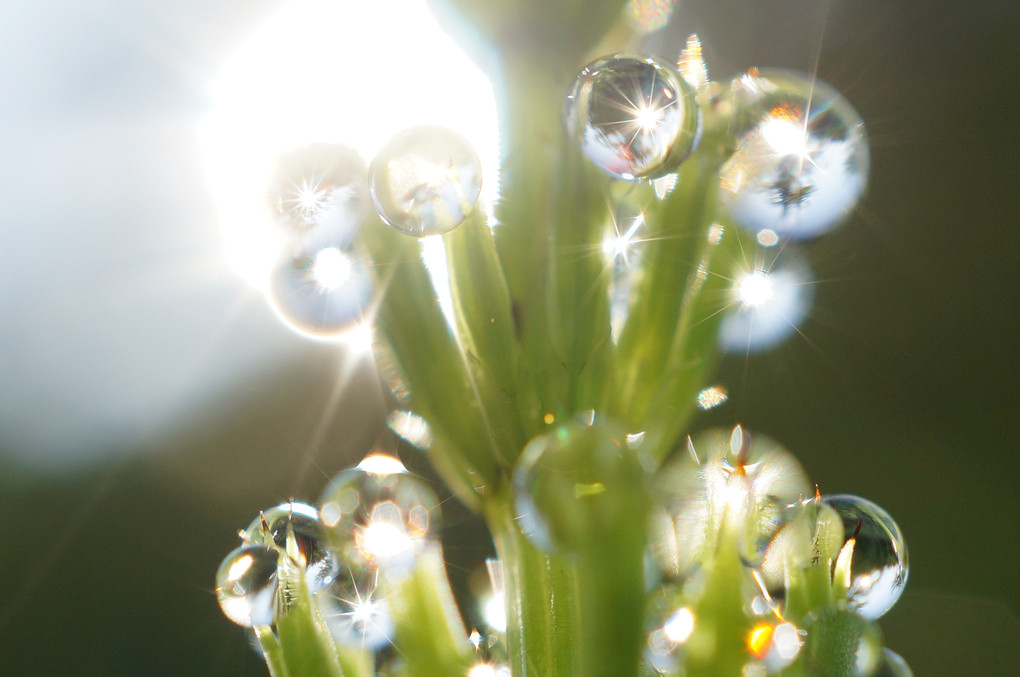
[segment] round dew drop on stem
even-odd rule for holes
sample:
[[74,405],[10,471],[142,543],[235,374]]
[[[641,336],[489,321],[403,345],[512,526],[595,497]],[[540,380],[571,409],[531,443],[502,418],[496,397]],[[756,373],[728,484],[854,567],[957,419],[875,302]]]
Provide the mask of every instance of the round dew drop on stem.
[[874,620],[885,614],[897,602],[905,587],[909,572],[907,546],[899,527],[886,511],[869,500],[851,495],[832,495],[822,497],[823,503],[834,509],[842,519],[844,530],[844,544],[836,563],[834,575],[839,578],[849,559],[849,581],[833,581],[846,587],[848,608],[867,619]]
[[659,178],[673,171],[696,147],[701,133],[701,115],[695,91],[668,65],[651,56],[622,53],[593,61],[580,72],[568,97],[566,111],[568,130],[578,138],[583,154],[596,166],[615,179],[634,180]]
[[271,306],[283,322],[294,331],[311,338],[323,340],[338,340],[359,324],[372,296],[372,286],[367,267],[353,251],[327,240],[323,241],[310,235],[297,244],[295,248],[282,254],[271,271],[267,295]]
[[398,580],[406,577],[415,566],[419,553],[435,541],[439,518],[438,500],[434,492],[421,480],[410,474],[398,459],[383,454],[372,454],[364,459],[359,465],[339,473],[326,488],[320,501],[320,518],[326,527],[329,539],[340,552],[341,561],[357,576],[363,571],[378,569],[388,580]]
[[224,558],[216,574],[216,594],[221,610],[233,622],[246,627],[273,625],[278,585],[277,575],[279,552],[275,547],[261,544],[248,544],[235,549]]
[[731,91],[736,104],[750,118],[746,128],[738,137],[735,151],[721,170],[720,200],[736,222],[753,233],[769,230],[781,237],[800,239],[815,237],[841,224],[860,200],[867,182],[870,158],[866,130],[859,115],[841,94],[830,86],[808,75],[783,69],[762,69],[745,75],[732,82]]
[[736,538],[740,556],[749,566],[757,566],[763,557],[766,545],[782,527],[787,517],[786,506],[799,500],[810,492],[810,482],[796,458],[791,453],[769,438],[761,435],[752,436],[739,426],[731,430],[717,429],[704,432],[688,440],[688,449],[669,461],[660,469],[655,486],[656,505],[652,509],[649,541],[652,552],[662,570],[673,579],[685,579],[715,550],[721,538]]
[[481,164],[478,156],[468,140],[455,131],[443,127],[426,125],[412,128],[398,134],[381,149],[371,163],[369,174],[371,195],[380,217],[389,225],[402,232],[420,237],[448,232],[463,222],[475,207],[481,190]]
[[343,645],[356,649],[377,650],[391,644],[394,628],[389,603],[385,596],[385,581],[380,579],[380,573],[377,569],[353,567],[342,572],[331,585],[317,595],[317,602],[324,621],[335,640]]
[[292,535],[299,556],[303,561],[307,586],[313,592],[331,584],[340,569],[336,551],[328,547],[325,528],[319,520],[318,511],[312,506],[297,502],[287,502],[261,512],[242,533],[242,538],[248,543],[275,546],[282,550],[287,550],[288,533]]
[[357,152],[341,144],[314,143],[298,147],[279,155],[267,188],[267,200],[275,221],[282,227],[285,237],[294,238],[313,233],[331,238],[338,246],[346,245],[352,240],[369,214],[370,204],[365,162]]
[[796,332],[799,324],[806,318],[813,301],[814,275],[806,261],[787,246],[777,255],[767,254],[768,259],[757,262],[737,274],[733,281],[731,303],[720,324],[719,339],[721,347],[726,350],[749,352],[764,351],[777,345]]

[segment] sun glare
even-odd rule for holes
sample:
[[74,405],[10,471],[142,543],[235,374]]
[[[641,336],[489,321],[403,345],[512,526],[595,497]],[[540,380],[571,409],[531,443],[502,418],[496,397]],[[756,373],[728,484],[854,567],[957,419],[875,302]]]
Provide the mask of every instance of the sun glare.
[[[268,217],[266,189],[272,166],[281,152],[311,142],[343,143],[353,147],[368,164],[382,145],[400,131],[419,124],[443,125],[461,132],[473,145],[483,163],[482,207],[488,210],[497,191],[498,153],[497,122],[491,83],[439,27],[422,0],[394,0],[372,3],[353,0],[298,0],[281,9],[232,54],[211,86],[212,107],[201,128],[208,177],[217,205],[227,261],[250,284],[265,290],[269,272],[279,252],[280,239]],[[314,211],[326,196],[312,183],[300,192],[299,211]]]

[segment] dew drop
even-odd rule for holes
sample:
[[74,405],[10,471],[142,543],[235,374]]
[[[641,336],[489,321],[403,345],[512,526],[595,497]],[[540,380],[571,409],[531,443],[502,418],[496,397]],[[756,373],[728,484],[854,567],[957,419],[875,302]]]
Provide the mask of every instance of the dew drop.
[[474,208],[478,200],[481,186],[481,162],[469,141],[455,131],[439,126],[418,126],[397,134],[379,152],[371,164],[369,175],[371,195],[380,216],[387,224],[402,232],[420,237],[448,232],[464,221]]
[[421,551],[436,538],[439,516],[438,500],[433,492],[423,481],[407,472],[400,460],[384,454],[371,454],[358,465],[339,473],[326,488],[320,501],[320,517],[327,530],[328,538],[340,550],[341,561],[356,571],[378,568],[391,580],[403,578],[412,570]]
[[754,234],[768,228],[781,237],[803,239],[818,236],[842,223],[861,198],[866,185],[870,162],[867,136],[863,121],[845,98],[832,87],[808,75],[783,69],[763,69],[735,80],[732,86],[733,97],[750,117],[751,122],[737,140],[736,150],[722,169],[720,199],[735,221]]
[[625,444],[626,433],[604,419],[595,420],[590,426],[580,422],[574,421],[559,426],[547,434],[532,439],[521,454],[513,475],[514,504],[519,528],[539,549],[570,555],[579,554],[596,539],[605,537],[606,531],[635,528],[633,516],[645,513],[646,471],[640,449],[631,449]]
[[776,442],[763,435],[752,435],[739,427],[733,430],[719,429],[704,432],[690,439],[691,453],[679,453],[664,465],[658,475],[655,490],[658,505],[652,511],[649,545],[659,565],[666,574],[674,578],[684,578],[712,553],[720,537],[737,539],[741,556],[751,567],[759,564],[769,542],[786,522],[786,506],[797,501],[811,490],[808,478],[795,457]]
[[303,236],[312,231],[327,234],[339,244],[350,243],[369,213],[370,205],[368,194],[367,169],[363,160],[354,150],[339,144],[316,143],[295,148],[281,155],[277,160],[267,192],[271,211],[288,236]]
[[313,592],[330,584],[338,572],[339,564],[336,552],[327,546],[326,532],[319,519],[318,511],[312,506],[297,502],[287,502],[263,511],[241,534],[246,543],[273,545],[283,550],[287,549],[288,528],[292,533],[299,557],[303,560],[307,584]]
[[849,588],[847,594],[848,608],[865,618],[873,620],[882,616],[896,603],[905,588],[909,571],[907,546],[899,527],[884,509],[866,499],[851,495],[822,496],[822,502],[835,510],[842,519],[845,547],[852,547],[849,568]]
[[248,544],[235,549],[224,558],[216,574],[216,594],[221,610],[233,622],[246,627],[272,625],[278,585],[277,571],[279,554],[277,548],[261,544]]
[[352,568],[341,573],[332,584],[316,596],[320,611],[328,629],[337,642],[347,647],[372,651],[380,649],[391,643],[394,627],[388,601],[385,597],[378,570],[370,568]]
[[328,241],[324,242],[316,238],[305,238],[296,248],[285,252],[273,268],[267,293],[271,306],[284,323],[302,335],[323,340],[337,340],[359,324],[371,296],[371,281],[365,265],[353,251]]
[[622,53],[593,61],[579,73],[567,101],[567,127],[579,138],[582,152],[595,166],[614,178],[627,180],[654,179],[670,173],[694,150],[700,137],[701,117],[695,92],[670,66],[650,56]]
[[737,275],[731,289],[732,301],[720,324],[719,337],[721,346],[727,350],[750,352],[764,351],[777,345],[794,333],[807,315],[813,299],[814,275],[805,260],[788,246],[779,254],[754,264]]

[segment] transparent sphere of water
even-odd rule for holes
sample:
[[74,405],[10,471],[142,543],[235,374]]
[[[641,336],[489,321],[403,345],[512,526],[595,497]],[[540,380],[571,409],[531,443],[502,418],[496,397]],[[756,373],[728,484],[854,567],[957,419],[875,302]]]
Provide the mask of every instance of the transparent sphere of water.
[[651,514],[649,545],[656,560],[666,574],[675,578],[684,578],[715,550],[721,538],[735,538],[741,556],[750,567],[760,564],[768,543],[782,527],[788,517],[787,507],[810,494],[811,486],[806,474],[795,457],[778,443],[763,435],[752,435],[738,426],[733,429],[710,430],[688,439],[687,449],[665,463],[657,475],[654,492],[657,501]]
[[743,227],[755,233],[768,229],[781,236],[793,239],[811,238],[830,230],[843,222],[861,198],[867,182],[870,158],[867,135],[863,121],[846,99],[832,87],[806,74],[782,69],[762,69],[747,74],[733,82],[731,89],[736,104],[751,120],[737,140],[736,150],[722,169],[720,199],[734,220]]
[[294,248],[287,249],[280,257],[271,271],[267,293],[271,306],[284,323],[299,333],[316,339],[333,340],[343,336],[361,321],[372,296],[372,284],[367,265],[355,251],[329,238],[304,237]]
[[277,575],[279,552],[274,546],[260,544],[246,544],[232,551],[222,561],[216,575],[216,594],[221,610],[233,622],[246,627],[273,625],[278,583]]
[[355,150],[339,144],[315,143],[295,148],[283,154],[277,159],[267,190],[267,199],[271,213],[289,236],[303,236],[312,231],[327,233],[338,244],[345,244],[353,238],[369,214],[370,206],[366,163]]
[[788,246],[777,253],[773,250],[765,250],[754,263],[738,273],[732,282],[730,304],[721,321],[719,331],[720,344],[726,351],[757,352],[770,349],[794,334],[807,316],[812,304],[815,278],[811,269],[804,259]]
[[242,534],[244,541],[255,544],[274,545],[286,551],[288,532],[292,533],[298,554],[304,560],[306,582],[312,592],[331,584],[339,569],[339,563],[336,551],[329,547],[324,526],[319,520],[318,511],[312,506],[297,502],[288,502],[265,510],[249,524]]
[[614,178],[628,180],[655,179],[671,172],[694,150],[700,138],[701,116],[695,91],[668,65],[651,56],[622,53],[592,61],[579,73],[567,100],[566,112],[568,129],[579,139],[583,153],[595,166]]
[[379,570],[355,567],[344,571],[325,589],[316,596],[320,611],[328,629],[337,642],[348,647],[367,650],[377,650],[391,643],[394,629],[389,603],[384,594],[385,585],[380,587]]
[[626,445],[626,433],[613,424],[595,418],[592,411],[586,422],[569,422],[529,442],[517,462],[513,476],[514,503],[518,524],[524,534],[538,547],[546,551],[570,555],[583,554],[584,549],[605,539],[607,534],[618,529],[635,529],[634,516],[646,513],[647,472],[641,452]]
[[371,196],[381,218],[390,226],[405,233],[420,237],[448,232],[463,222],[475,207],[481,190],[481,167],[479,158],[469,141],[458,133],[445,127],[424,125],[405,130],[393,137],[378,153],[371,163],[369,177]]
[[867,499],[851,495],[831,495],[822,497],[822,501],[838,513],[843,523],[844,547],[852,547],[848,596],[848,608],[867,619],[877,619],[886,613],[897,601],[905,588],[909,571],[907,546],[899,527],[885,510]]
[[435,541],[440,515],[438,500],[434,492],[420,479],[410,474],[398,459],[384,454],[372,454],[356,466],[339,473],[324,490],[319,505],[320,519],[326,527],[329,540],[340,552],[341,560],[357,578],[364,571],[379,569],[391,580],[406,576],[413,568],[421,551],[430,543]]

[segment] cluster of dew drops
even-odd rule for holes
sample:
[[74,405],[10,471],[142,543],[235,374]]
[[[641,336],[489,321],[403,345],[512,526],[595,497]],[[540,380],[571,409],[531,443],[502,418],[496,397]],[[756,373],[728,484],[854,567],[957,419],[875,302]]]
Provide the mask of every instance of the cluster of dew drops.
[[[721,347],[758,350],[780,341],[805,314],[811,271],[790,244],[829,232],[843,222],[864,193],[869,163],[867,136],[861,118],[841,94],[816,78],[789,70],[753,69],[724,86],[709,81],[695,36],[675,67],[648,55],[620,53],[593,61],[580,72],[566,100],[566,124],[587,159],[615,180],[652,183],[661,199],[674,187],[676,168],[696,150],[703,134],[702,106],[726,110],[737,141],[720,174],[719,204],[737,225],[753,234],[760,248],[745,276],[734,282],[734,303],[721,323]],[[657,564],[647,608],[645,662],[657,675],[680,674],[685,645],[698,623],[693,609],[702,584],[700,568],[714,535],[732,526],[740,536],[740,555],[748,570],[747,613],[758,620],[746,642],[751,657],[744,674],[755,676],[777,673],[796,659],[810,630],[810,617],[795,625],[782,614],[790,570],[828,560],[842,609],[872,621],[887,612],[901,595],[908,573],[907,549],[899,528],[883,508],[855,495],[818,495],[793,455],[769,439],[737,429],[710,431],[688,440],[688,450],[658,472],[657,504],[650,527],[649,559]],[[270,279],[269,299],[286,323],[307,334],[326,338],[346,331],[358,321],[372,293],[367,260],[355,237],[373,210],[385,224],[418,238],[444,233],[462,223],[476,206],[481,188],[481,164],[469,142],[453,130],[425,125],[401,132],[368,165],[352,150],[336,144],[312,144],[281,156],[269,192],[269,207],[286,236],[284,249]],[[264,511],[241,533],[243,544],[225,558],[217,574],[216,593],[226,617],[243,626],[272,626],[292,601],[288,570],[298,565],[337,644],[380,652],[391,643],[394,627],[386,600],[387,592],[409,575],[424,551],[437,546],[438,503],[433,492],[392,457],[375,453],[339,475],[328,485],[317,507],[292,501]],[[859,675],[911,675],[903,660],[865,632],[856,656]],[[723,389],[703,390],[698,405],[707,409],[726,399]],[[470,676],[509,675],[507,668],[481,662]],[[630,215],[621,229],[628,240],[644,225],[640,215]],[[617,217],[615,238],[606,249],[615,257],[624,249]],[[625,265],[609,289],[626,288]],[[505,618],[489,623],[495,635],[505,628]]]

